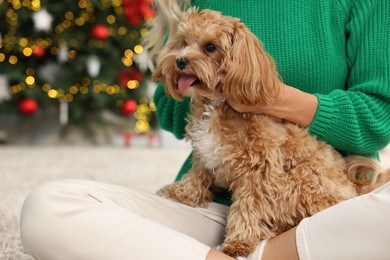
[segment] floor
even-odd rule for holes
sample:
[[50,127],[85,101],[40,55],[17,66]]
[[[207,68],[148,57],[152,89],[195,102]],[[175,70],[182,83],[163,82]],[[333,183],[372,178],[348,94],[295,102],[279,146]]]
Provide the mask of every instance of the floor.
[[[153,192],[165,184],[172,182],[182,163],[189,154],[189,147],[185,145],[172,141],[165,144],[163,148],[145,148],[143,143],[133,146],[125,147],[121,146],[99,147],[90,146],[86,147],[65,146],[61,147],[51,146],[0,146],[0,181],[1,185],[0,194],[0,260],[31,260],[31,257],[23,253],[19,237],[19,217],[23,202],[30,190],[40,184],[54,179],[67,178],[81,178],[123,185],[129,187],[137,188]],[[382,152],[382,164],[386,167],[390,167],[390,147]]]

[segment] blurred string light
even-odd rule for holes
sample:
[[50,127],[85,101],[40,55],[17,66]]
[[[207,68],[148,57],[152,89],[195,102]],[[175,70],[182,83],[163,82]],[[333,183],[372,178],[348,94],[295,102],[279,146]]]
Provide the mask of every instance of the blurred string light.
[[127,67],[133,66],[132,65],[133,63],[134,53],[131,49],[127,49],[126,51],[125,49],[124,55],[121,60],[123,64]]
[[134,129],[136,133],[142,133],[149,132],[151,127],[150,124],[150,114],[155,111],[155,104],[151,101],[147,102],[149,101],[145,98],[140,99],[140,103],[137,107],[136,111],[134,114],[136,121],[135,125],[135,129]]
[[130,89],[135,89],[139,87],[139,82],[136,80],[129,80],[127,83],[127,87]]
[[134,52],[137,54],[142,54],[143,51],[143,47],[140,45],[136,45],[134,48]]

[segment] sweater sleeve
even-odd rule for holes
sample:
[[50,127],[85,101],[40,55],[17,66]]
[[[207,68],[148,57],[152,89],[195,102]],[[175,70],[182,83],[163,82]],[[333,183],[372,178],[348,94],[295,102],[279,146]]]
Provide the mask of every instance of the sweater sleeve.
[[177,139],[183,139],[185,135],[185,127],[187,124],[187,117],[190,112],[189,98],[184,98],[182,102],[176,101],[172,98],[167,96],[164,88],[161,83],[159,83],[154,95],[154,103],[156,104],[157,114],[157,119],[160,127],[165,130],[173,133]]
[[350,72],[346,91],[336,90],[326,95],[322,94],[316,94],[319,102],[317,112],[313,121],[309,127],[311,132],[332,145],[337,149],[344,151],[350,154],[372,154],[386,146],[390,141],[390,0],[357,0],[352,8],[349,22],[346,26],[347,46],[347,60]]

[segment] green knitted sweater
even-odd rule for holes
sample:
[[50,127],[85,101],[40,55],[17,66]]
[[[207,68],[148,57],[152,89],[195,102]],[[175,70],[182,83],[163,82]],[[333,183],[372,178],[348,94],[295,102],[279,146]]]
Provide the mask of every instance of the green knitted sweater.
[[[390,142],[390,0],[196,0],[191,3],[197,7],[221,11],[223,14],[240,18],[263,43],[264,47],[274,58],[281,76],[286,84],[316,95],[320,103],[314,119],[309,127],[310,132],[333,146],[344,154],[358,154],[377,157],[377,152]],[[155,93],[154,100],[157,107],[158,122],[163,129],[170,131],[179,139],[184,137],[186,117],[189,112],[189,99],[177,102],[166,96],[163,86],[159,85]],[[191,157],[188,158],[178,175],[177,180],[191,167]],[[226,204],[229,203],[228,196],[220,193],[215,200]]]

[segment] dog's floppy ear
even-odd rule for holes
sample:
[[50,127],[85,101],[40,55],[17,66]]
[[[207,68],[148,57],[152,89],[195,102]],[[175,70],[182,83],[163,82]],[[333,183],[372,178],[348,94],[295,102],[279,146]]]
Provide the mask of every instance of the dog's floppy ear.
[[248,105],[264,105],[272,103],[280,88],[280,80],[273,59],[263,49],[260,42],[252,32],[242,23],[237,21],[235,27],[232,44],[227,63],[228,63],[226,74],[223,80],[222,85],[223,91],[228,99],[236,103]]
[[174,42],[172,42],[167,44],[162,52],[161,56],[158,62],[156,69],[152,75],[152,81],[161,81],[165,88],[167,94],[177,100],[182,100],[183,98],[182,94],[179,91],[176,84],[174,83],[173,79],[165,77],[168,75],[173,75],[172,70],[174,70],[175,66],[169,66],[172,64],[176,64],[176,56],[168,53],[174,48]]

